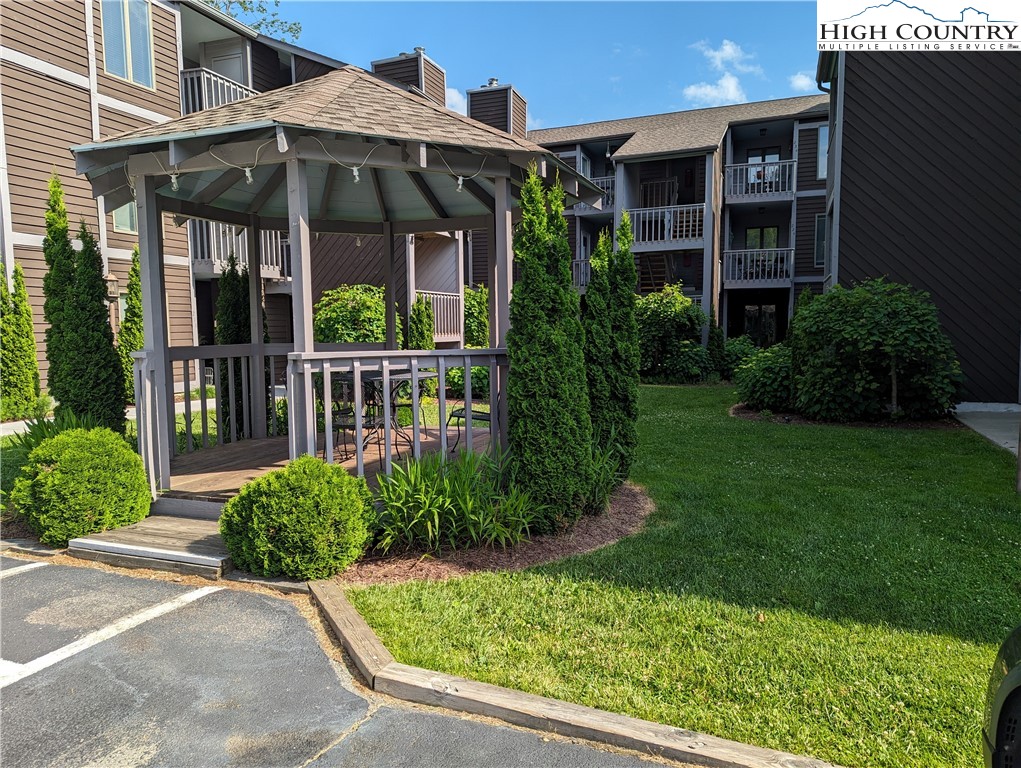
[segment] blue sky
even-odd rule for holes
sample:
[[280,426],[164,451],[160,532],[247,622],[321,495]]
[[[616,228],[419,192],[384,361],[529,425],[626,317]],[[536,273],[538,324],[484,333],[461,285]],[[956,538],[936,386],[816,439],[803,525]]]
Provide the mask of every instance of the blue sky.
[[548,127],[732,103],[815,93],[815,2],[749,2],[523,2],[377,3],[283,0],[279,15],[303,23],[299,45],[368,68],[372,60],[392,56],[420,45],[447,71],[448,105],[457,108],[466,89],[478,87],[492,76],[513,84],[528,101],[530,127]]

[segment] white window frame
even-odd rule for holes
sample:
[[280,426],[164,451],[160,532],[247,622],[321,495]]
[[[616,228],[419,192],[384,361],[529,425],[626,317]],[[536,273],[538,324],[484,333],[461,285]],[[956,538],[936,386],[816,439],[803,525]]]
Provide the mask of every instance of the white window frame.
[[[111,211],[113,226],[113,231],[119,233],[131,234],[138,235],[137,222],[137,212],[136,203],[130,202]],[[134,228],[130,228],[130,224],[124,227],[123,221],[119,226],[117,212],[128,208],[130,206],[131,213],[128,219],[133,219],[135,223]]]
[[[109,76],[147,90],[155,92],[157,83],[156,77],[152,4],[150,0],[100,0],[100,13],[103,38],[103,62],[104,72]],[[143,2],[148,10],[149,63],[152,86],[133,79],[132,64],[129,5],[133,2]],[[103,9],[105,2],[111,2],[119,5],[122,13],[122,21],[125,39],[125,75],[121,75],[111,71],[107,65],[106,53],[108,49],[106,28],[103,17]]]
[[818,130],[817,163],[817,180],[825,180],[827,177],[829,134],[829,125],[822,125]]
[[[827,242],[827,215],[823,213],[815,215],[815,228],[813,234],[814,264],[815,268],[826,268]],[[820,222],[823,229],[822,251],[820,254],[819,245],[819,232]]]

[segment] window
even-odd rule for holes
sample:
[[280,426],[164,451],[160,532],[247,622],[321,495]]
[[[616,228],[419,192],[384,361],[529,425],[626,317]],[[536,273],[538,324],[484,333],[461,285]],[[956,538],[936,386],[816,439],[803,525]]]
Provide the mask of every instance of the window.
[[151,32],[151,14],[149,0],[102,0],[102,32],[105,69],[108,73],[149,88],[154,88],[154,71]]
[[827,179],[828,150],[829,136],[829,126],[820,126],[818,133],[817,164],[817,179]]
[[816,268],[824,268],[826,265],[826,240],[827,218],[826,214],[818,214],[815,218],[815,236],[814,259],[814,264]]
[[124,205],[118,208],[113,211],[113,228],[115,232],[120,232],[133,234],[137,234],[137,211],[136,204],[132,202]]
[[778,248],[778,227],[772,226],[770,227],[754,227],[746,229],[745,240],[745,246],[746,250],[774,249]]

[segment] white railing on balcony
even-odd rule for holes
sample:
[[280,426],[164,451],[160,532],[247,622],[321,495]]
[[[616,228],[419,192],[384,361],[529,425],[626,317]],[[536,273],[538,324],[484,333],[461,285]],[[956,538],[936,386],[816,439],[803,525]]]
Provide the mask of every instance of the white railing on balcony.
[[424,296],[430,301],[434,317],[434,342],[461,342],[463,337],[463,322],[462,299],[461,295],[457,293],[452,293],[428,291],[418,291],[420,295]]
[[186,115],[202,110],[242,100],[258,93],[257,91],[211,70],[203,68],[181,70],[180,77],[182,114]]
[[668,245],[685,241],[700,241],[703,237],[704,204],[631,209],[630,213],[635,243],[639,245],[658,244]]
[[762,162],[728,165],[725,170],[725,196],[732,199],[745,197],[760,198],[791,196],[796,190],[796,160],[785,160],[784,161]]
[[[615,176],[606,176],[604,177],[591,177],[590,181],[603,190],[602,207],[600,212],[612,212],[615,204]],[[591,206],[584,203],[580,203],[576,206],[576,210],[585,212],[598,210]]]
[[793,262],[794,254],[793,249],[756,249],[752,250],[725,251],[724,256],[724,268],[723,272],[724,282],[731,285],[746,283],[764,284],[789,282],[792,278]]
[[[219,274],[225,268],[230,255],[234,254],[240,268],[248,265],[248,246],[246,233],[243,228],[217,222],[190,220],[188,224],[189,245],[194,267],[201,273],[213,275]],[[261,234],[261,273],[268,278],[290,278],[290,257],[289,244],[283,231],[263,230]]]
[[583,259],[576,259],[572,261],[572,275],[573,283],[576,288],[585,288],[590,281],[591,275],[591,262],[589,258]]

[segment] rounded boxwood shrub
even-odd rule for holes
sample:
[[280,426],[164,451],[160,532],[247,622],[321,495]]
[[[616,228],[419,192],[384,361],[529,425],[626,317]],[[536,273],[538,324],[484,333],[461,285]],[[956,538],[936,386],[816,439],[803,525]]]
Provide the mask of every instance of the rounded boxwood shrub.
[[778,344],[768,348],[757,351],[738,367],[735,376],[735,382],[739,396],[748,407],[758,410],[789,411],[793,408],[793,381],[790,348],[784,344]]
[[350,476],[343,468],[306,455],[275,471],[249,482],[225,505],[220,518],[220,531],[235,567],[263,577],[285,576],[302,580],[329,578],[342,571],[363,553],[369,535],[368,521],[371,498],[364,480]]
[[133,452],[123,437],[106,428],[68,430],[44,441],[31,451],[12,492],[12,502],[44,545],[65,546],[70,539],[138,522],[147,516],[152,499],[140,456]]

